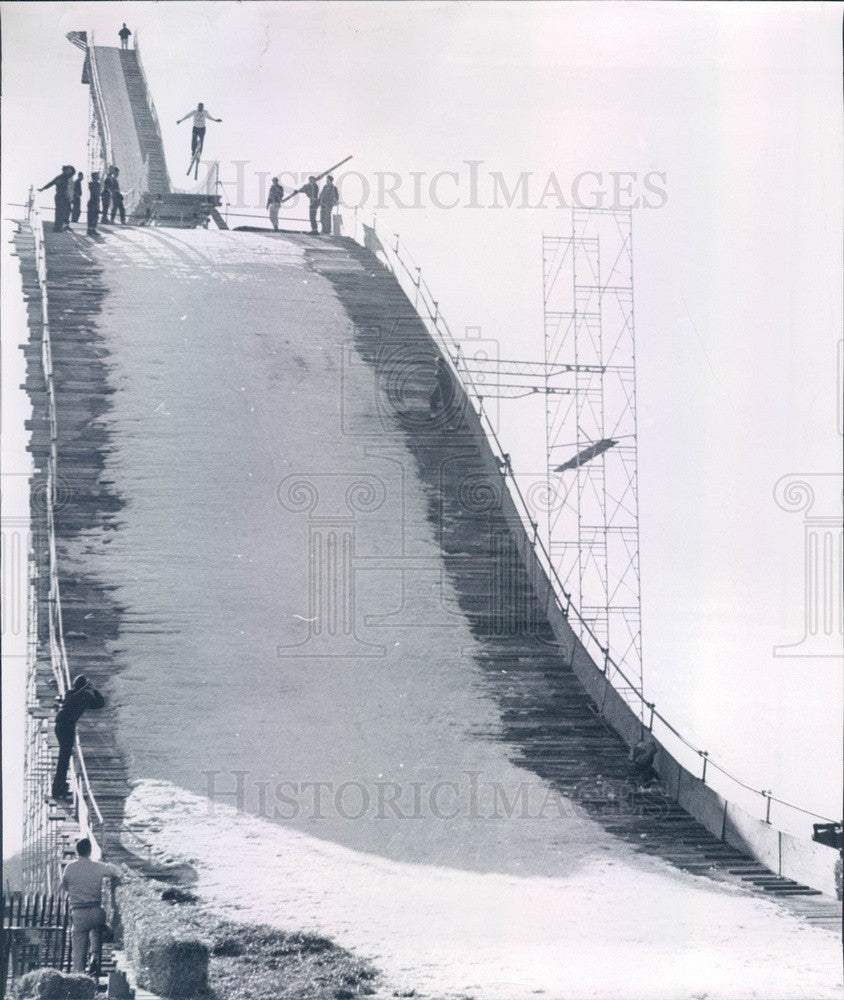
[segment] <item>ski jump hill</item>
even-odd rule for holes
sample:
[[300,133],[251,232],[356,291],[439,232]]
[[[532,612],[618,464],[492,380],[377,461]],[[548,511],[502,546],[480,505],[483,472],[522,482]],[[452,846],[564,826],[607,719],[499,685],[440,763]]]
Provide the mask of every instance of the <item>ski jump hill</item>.
[[[552,789],[574,809],[560,829],[587,841],[592,829],[685,872],[773,899],[820,927],[838,927],[834,849],[779,830],[722,797],[659,744],[660,790],[638,791],[628,783],[628,751],[641,737],[644,725],[584,649],[509,489],[509,460],[485,431],[449,345],[430,315],[417,313],[374,231],[366,243],[287,232],[187,229],[184,214],[166,226],[117,227],[91,241],[80,226],[54,234],[33,210],[15,238],[29,313],[27,388],[31,397],[33,563],[24,876],[29,888],[56,891],[60,867],[80,830],[93,838],[98,852],[145,869],[144,832],[125,824],[132,783],[153,777],[202,795],[209,772],[231,787],[233,774],[297,774],[347,782],[369,771],[380,775],[399,759],[432,775],[497,767]],[[176,211],[153,109],[136,53],[87,46],[85,66],[110,154],[137,195],[135,214],[157,198]],[[484,857],[459,854],[472,838],[459,827],[400,824],[328,823],[323,836],[378,855],[484,869]],[[82,719],[71,778],[75,806],[65,813],[45,801],[56,753],[51,724],[55,699],[80,672],[105,693],[109,707]],[[447,359],[452,389],[434,415],[429,405],[438,357]]]
[[[37,468],[33,486],[37,623],[30,710],[33,771],[26,862],[31,880],[55,867],[81,824],[108,854],[120,849],[124,801],[149,760],[155,774],[200,771],[188,748],[197,740],[214,743],[214,693],[206,704],[205,690],[215,678],[227,677],[226,697],[261,704],[286,664],[361,672],[359,697],[370,699],[368,663],[397,663],[416,642],[418,681],[437,697],[432,675],[469,665],[485,679],[497,716],[495,739],[505,741],[514,764],[550,784],[618,838],[691,872],[727,879],[788,901],[818,922],[835,922],[833,850],[776,830],[731,805],[661,749],[657,761],[666,796],[633,795],[621,809],[615,791],[626,781],[628,748],[641,736],[641,723],[587,656],[551,591],[492,449],[459,382],[446,412],[431,420],[429,409],[438,347],[388,267],[354,241],[287,234],[118,228],[93,246],[81,232],[44,233],[47,305],[36,274],[35,233],[23,224],[18,243],[31,317],[28,387],[33,402],[32,449]],[[173,647],[176,663],[148,642],[168,627],[160,587],[199,635],[225,619],[225,610],[202,608],[207,595],[186,569],[221,579],[217,539],[199,527],[178,543],[171,526],[201,524],[203,496],[211,489],[248,508],[223,544],[240,552],[249,532],[274,557],[247,586],[272,591],[279,604],[267,622],[272,648],[265,663],[214,661],[213,643],[193,653]],[[54,697],[82,671],[119,707],[82,720],[76,769],[78,816],[63,824],[43,801],[55,752],[49,729]],[[260,486],[237,460],[254,446],[264,450],[267,470]],[[132,401],[131,380],[160,370],[157,392]],[[199,370],[212,372],[218,390],[209,399],[190,395]],[[262,752],[235,740],[224,748],[257,769]],[[265,716],[254,734],[258,745],[275,739],[274,723]],[[270,411],[250,425],[254,393]],[[143,524],[124,529],[130,511],[144,507]],[[161,432],[169,450],[155,458],[153,441]],[[138,588],[126,582],[153,565]],[[49,323],[49,350],[43,342],[45,312]],[[392,595],[385,605],[371,588]],[[225,423],[238,428],[233,444]],[[195,773],[185,782],[200,791]]]

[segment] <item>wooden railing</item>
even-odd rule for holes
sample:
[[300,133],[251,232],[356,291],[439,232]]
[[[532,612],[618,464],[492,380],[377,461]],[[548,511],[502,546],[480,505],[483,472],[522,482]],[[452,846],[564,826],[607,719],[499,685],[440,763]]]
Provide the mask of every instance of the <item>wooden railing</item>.
[[[57,497],[57,450],[58,432],[48,302],[46,257],[41,215],[34,201],[34,190],[30,189],[27,215],[34,238],[36,266],[41,303],[41,349],[50,440],[46,471],[45,503],[48,557],[49,593],[46,610],[48,619],[48,637],[51,667],[61,699],[71,690],[72,682],[64,637],[61,590],[59,583],[54,508]],[[100,858],[105,834],[105,824],[90,782],[82,747],[77,737],[70,769],[69,782],[73,797],[73,808],[82,836],[86,836],[92,841],[92,857]]]

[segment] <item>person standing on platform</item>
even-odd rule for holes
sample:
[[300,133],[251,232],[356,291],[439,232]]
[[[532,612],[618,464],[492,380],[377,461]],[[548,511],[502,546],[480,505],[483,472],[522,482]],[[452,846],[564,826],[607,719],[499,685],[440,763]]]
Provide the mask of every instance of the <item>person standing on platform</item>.
[[88,185],[89,198],[87,204],[87,231],[88,235],[93,236],[97,234],[97,226],[99,215],[101,192],[100,180],[98,172],[93,172]]
[[118,33],[121,43],[121,49],[126,50],[128,49],[128,40],[132,33],[128,28],[125,22],[124,22],[121,29]]
[[119,168],[113,166],[111,177],[111,205],[112,203],[110,218],[111,223],[114,223],[116,214],[119,214],[121,224],[125,224],[125,209],[123,196],[119,186]]
[[76,738],[76,727],[79,720],[87,709],[98,710],[104,708],[105,700],[102,694],[89,683],[85,675],[79,675],[75,680],[72,688],[67,692],[57,713],[54,730],[59,744],[59,751],[54,778],[52,784],[52,797],[56,800],[68,800],[71,796],[67,780],[68,770]]
[[284,195],[284,190],[277,177],[273,177],[266,204],[269,211],[269,216],[274,230],[278,231],[278,219],[279,211]]
[[109,223],[109,211],[111,199],[112,186],[112,174],[115,167],[109,167],[106,174],[105,178],[102,183],[101,197],[102,205],[102,216],[101,221],[104,225]]
[[120,872],[114,866],[91,860],[92,842],[86,837],[76,841],[77,859],[66,866],[60,885],[68,893],[72,925],[71,931],[73,972],[84,973],[87,954],[90,949],[91,959],[88,969],[93,976],[98,977],[100,972],[102,935],[107,916],[102,904],[102,893],[103,881],[107,878],[111,880],[110,888],[113,895],[115,881],[120,882]]
[[81,208],[82,188],[84,177],[83,173],[79,171],[73,184],[73,190],[71,208],[71,220],[74,224],[78,222],[81,214]]
[[310,175],[307,183],[295,193],[305,193],[309,200],[309,216],[312,235],[318,235],[317,217],[320,201],[320,191],[315,177]]
[[[70,165],[62,166],[62,172],[38,190],[41,192],[55,186],[54,202],[55,208],[54,231],[59,232],[67,227],[70,214],[70,197],[72,193],[73,178],[76,172],[74,167]],[[69,183],[71,187],[70,193],[68,189]]]
[[319,196],[320,211],[322,230],[322,235],[331,235],[331,217],[333,209],[339,202],[339,192],[333,182],[333,176],[329,175],[325,184]]
[[64,221],[63,228],[69,229],[70,225],[75,183],[75,167],[69,165],[67,169],[66,188],[66,195],[64,207]]

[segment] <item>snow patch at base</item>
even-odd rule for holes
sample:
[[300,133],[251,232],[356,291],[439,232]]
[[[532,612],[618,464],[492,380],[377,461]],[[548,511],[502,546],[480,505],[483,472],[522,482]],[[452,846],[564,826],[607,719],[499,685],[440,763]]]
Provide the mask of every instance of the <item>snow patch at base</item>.
[[808,926],[772,902],[676,870],[656,858],[632,866],[621,847],[616,858],[604,852],[567,878],[518,877],[402,863],[352,850],[215,803],[163,781],[139,781],[126,805],[127,848],[137,851],[139,836],[157,857],[190,862],[199,874],[196,889],[212,910],[229,919],[324,934],[342,946],[372,960],[395,988],[443,997],[468,994],[481,1000],[517,1000],[542,994],[544,1000],[593,997],[614,1000],[701,998],[837,998],[841,997],[840,953],[836,934]]

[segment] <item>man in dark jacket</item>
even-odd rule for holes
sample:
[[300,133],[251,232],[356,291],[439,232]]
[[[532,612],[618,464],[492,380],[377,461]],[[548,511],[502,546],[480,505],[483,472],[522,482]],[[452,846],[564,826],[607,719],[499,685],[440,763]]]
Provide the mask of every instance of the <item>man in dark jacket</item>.
[[90,684],[84,675],[79,675],[75,680],[73,686],[67,693],[57,713],[54,730],[59,743],[59,752],[55,774],[52,785],[52,796],[56,799],[69,799],[70,791],[67,781],[67,775],[76,737],[76,727],[79,720],[87,709],[98,710],[104,708],[105,700],[101,693]]
[[430,415],[434,416],[440,411],[446,410],[453,403],[454,393],[454,387],[448,366],[443,356],[438,356],[435,365],[435,386],[429,397]]
[[[44,191],[51,187],[55,187],[55,210],[54,231],[59,232],[67,227],[69,220],[73,178],[76,172],[74,166],[70,165],[62,166],[62,172],[38,190]],[[70,185],[71,191],[67,190]]]
[[280,207],[284,197],[284,190],[277,177],[274,177],[269,191],[266,206],[269,211],[270,220],[274,230],[278,231],[278,219]]
[[658,778],[653,766],[657,751],[656,743],[648,736],[643,736],[641,740],[634,746],[630,753],[630,777],[637,785],[642,786]]
[[88,185],[89,198],[87,204],[87,231],[88,235],[92,236],[96,235],[99,216],[101,189],[99,174],[98,172],[93,172]]
[[125,209],[123,196],[119,184],[119,168],[115,166],[111,171],[111,209],[110,222],[114,223],[116,214],[119,214],[121,224],[125,224]]
[[319,196],[320,211],[322,230],[322,235],[331,235],[331,217],[333,209],[339,202],[339,194],[338,190],[334,184],[332,176],[328,176],[327,181],[322,190]]
[[101,185],[102,216],[101,221],[104,225],[109,223],[109,211],[111,199],[112,183],[112,174],[115,167],[109,167]]
[[80,171],[76,176],[73,186],[71,216],[71,220],[74,224],[78,222],[81,214],[81,203],[84,174]]
[[311,232],[314,236],[318,234],[317,214],[320,202],[320,192],[315,176],[309,176],[308,183],[298,190],[296,193],[305,193],[309,200],[309,213]]

